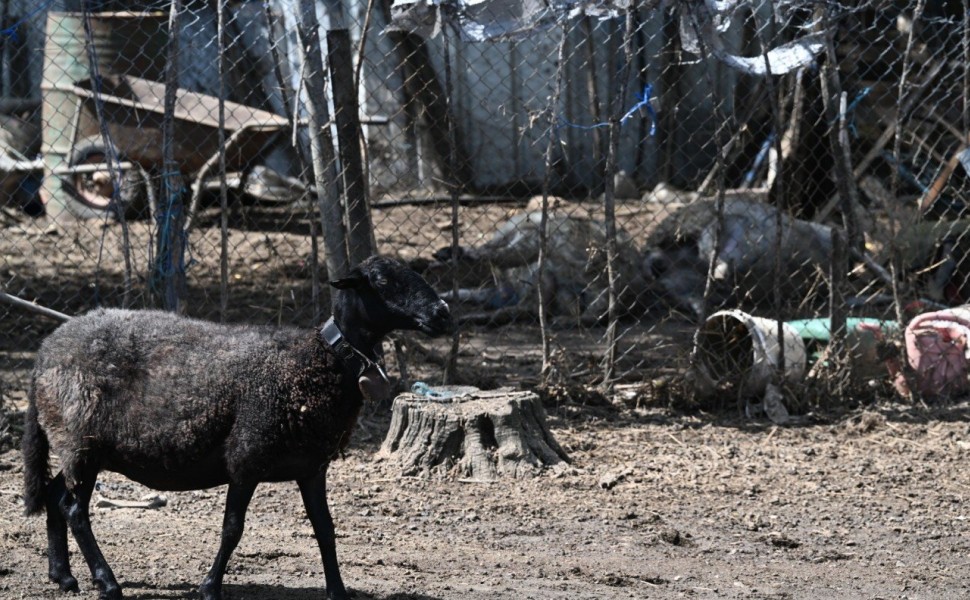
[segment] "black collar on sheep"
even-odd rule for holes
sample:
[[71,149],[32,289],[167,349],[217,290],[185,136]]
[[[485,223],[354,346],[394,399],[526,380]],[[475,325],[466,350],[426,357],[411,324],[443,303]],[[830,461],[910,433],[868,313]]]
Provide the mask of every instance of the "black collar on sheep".
[[336,354],[356,376],[360,376],[370,367],[376,367],[382,376],[386,379],[383,369],[372,359],[349,343],[335,322],[333,316],[325,322],[320,331],[320,337],[331,346]]
[[328,344],[345,366],[357,379],[359,389],[364,397],[373,402],[380,402],[385,400],[390,392],[390,383],[386,374],[381,365],[350,344],[331,317],[323,326],[319,333],[320,338]]

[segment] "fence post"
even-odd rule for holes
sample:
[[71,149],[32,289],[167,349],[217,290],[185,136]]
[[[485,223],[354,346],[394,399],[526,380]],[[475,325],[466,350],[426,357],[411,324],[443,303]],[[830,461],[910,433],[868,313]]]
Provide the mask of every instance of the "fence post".
[[[448,154],[446,158],[447,170],[446,184],[449,190],[451,210],[451,222],[452,250],[457,249],[459,244],[459,194],[462,183],[457,179],[458,169],[456,164],[458,160],[457,143],[457,133],[454,121],[450,117],[452,113],[453,89],[451,58],[451,41],[452,33],[450,27],[444,27],[442,31],[442,45],[444,49],[445,89],[444,107],[445,114],[449,116],[446,122]],[[452,335],[452,341],[446,363],[443,372],[443,383],[452,384],[457,380],[458,356],[460,341],[460,327],[456,327]],[[452,274],[452,292],[454,297],[458,298],[458,276],[456,268]],[[453,251],[452,262],[456,265],[457,253]]]
[[164,116],[162,126],[162,205],[158,217],[159,233],[157,258],[155,264],[155,281],[161,283],[163,307],[168,311],[184,312],[185,284],[184,262],[185,242],[183,195],[184,191],[182,176],[174,155],[174,112],[178,87],[179,51],[179,21],[181,9],[181,0],[172,0],[169,18],[169,33],[165,79]]
[[217,0],[216,5],[218,13],[217,20],[219,91],[218,122],[219,162],[220,239],[220,320],[225,322],[227,318],[229,299],[228,280],[229,276],[228,259],[228,189],[226,173],[226,151],[225,100],[227,94],[226,85],[226,65],[225,54],[227,46],[226,41],[226,26],[227,0]]
[[[852,368],[848,361],[847,333],[847,313],[843,291],[848,266],[845,234],[838,227],[831,227],[831,238],[832,250],[830,268],[830,348],[829,357],[834,368],[829,371],[830,376],[835,376],[837,380],[843,379],[849,374],[845,369]],[[836,392],[839,390],[830,390]]]
[[625,24],[622,45],[624,51],[621,68],[617,77],[617,88],[610,110],[609,145],[606,160],[604,183],[604,215],[607,252],[608,300],[608,321],[606,339],[607,349],[603,362],[603,393],[612,392],[618,349],[617,331],[618,319],[618,297],[616,268],[617,248],[617,232],[615,210],[615,180],[625,96],[628,88],[627,83],[633,60],[632,40],[635,22],[634,15],[636,4],[634,3],[625,10]]
[[537,262],[538,302],[538,312],[542,350],[541,383],[548,386],[552,367],[551,360],[550,333],[548,329],[547,299],[549,292],[548,287],[545,283],[545,272],[548,247],[548,230],[549,194],[551,183],[553,149],[558,138],[556,125],[562,91],[563,75],[565,68],[566,49],[568,42],[568,20],[563,16],[560,29],[561,37],[557,57],[558,67],[552,97],[550,98],[548,139],[544,159],[544,173],[542,189],[542,201],[539,234],[539,249]]

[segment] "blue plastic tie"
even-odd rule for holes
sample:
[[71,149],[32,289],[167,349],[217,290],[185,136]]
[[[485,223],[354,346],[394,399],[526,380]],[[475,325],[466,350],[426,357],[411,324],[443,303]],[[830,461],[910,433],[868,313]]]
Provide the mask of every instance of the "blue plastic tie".
[[867,86],[868,87],[863,88],[846,108],[846,114],[852,113],[857,106],[871,91],[871,87]]
[[0,30],[0,34],[7,36],[15,42],[19,42],[20,40],[16,30],[22,25],[26,23],[35,16],[48,8],[53,4],[54,0],[46,0],[31,11],[23,18],[9,27]]
[[436,390],[424,382],[418,381],[411,386],[411,392],[417,395],[424,396],[431,399],[439,400],[452,398],[460,395],[453,392]]
[[754,181],[760,168],[767,156],[774,142],[775,137],[775,133],[771,132],[763,143],[756,156],[750,169],[745,175],[744,180],[745,184],[750,186]]
[[[651,104],[652,92],[652,84],[647,84],[641,93],[636,94],[638,102],[627,111],[620,120],[621,125],[625,124],[634,114],[642,108],[645,108],[651,121],[651,125],[649,135],[654,136],[656,132],[657,115]],[[569,127],[584,130],[590,130],[609,126],[610,122],[603,122],[586,125],[572,123],[567,120],[560,117],[560,127]]]
[[903,164],[902,160],[896,161],[894,156],[890,153],[884,150],[881,155],[887,162],[896,167],[897,171],[903,179],[915,185],[924,193],[929,190],[929,184],[922,181],[919,177]]
[[837,120],[843,118],[848,118],[848,123],[847,127],[854,137],[858,137],[857,129],[853,113],[858,105],[871,91],[871,87],[868,86],[863,88],[847,106],[845,112],[840,114],[838,118],[830,122],[830,125],[834,125]]

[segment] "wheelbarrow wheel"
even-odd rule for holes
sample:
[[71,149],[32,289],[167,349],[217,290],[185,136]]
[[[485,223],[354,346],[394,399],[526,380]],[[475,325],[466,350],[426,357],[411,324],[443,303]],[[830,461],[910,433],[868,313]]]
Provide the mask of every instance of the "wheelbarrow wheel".
[[[120,173],[120,187],[115,195],[115,182],[107,169],[102,171],[69,174],[63,178],[63,187],[69,191],[73,201],[68,203],[68,210],[75,216],[81,218],[103,218],[106,212],[118,217],[121,210],[127,219],[145,216],[147,208],[147,183],[143,178],[139,169],[127,169]],[[68,165],[72,167],[106,162],[108,155],[107,148],[99,135],[83,140],[75,146],[69,157]],[[118,157],[123,162],[125,157]],[[116,194],[117,203],[113,202]]]

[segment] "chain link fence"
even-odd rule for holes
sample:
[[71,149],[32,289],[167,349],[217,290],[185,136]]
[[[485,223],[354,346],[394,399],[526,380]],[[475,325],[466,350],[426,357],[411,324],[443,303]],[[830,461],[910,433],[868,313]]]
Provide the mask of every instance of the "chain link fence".
[[[398,257],[420,270],[449,301],[462,327],[454,343],[398,338],[387,354],[401,378],[434,377],[481,385],[541,385],[593,389],[630,404],[675,399],[767,412],[773,419],[828,399],[843,401],[902,394],[957,395],[967,390],[968,273],[964,190],[970,170],[970,37],[967,2],[674,1],[573,3],[541,9],[526,3],[293,2],[27,2],[5,1],[0,52],[3,200],[0,210],[0,291],[71,315],[102,305],[172,309],[206,319],[312,327],[328,314],[327,278],[372,252]],[[22,400],[34,351],[57,322],[15,305],[0,304],[0,395]]]

